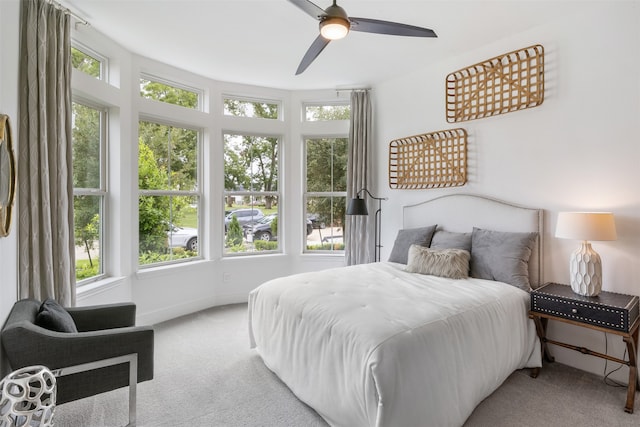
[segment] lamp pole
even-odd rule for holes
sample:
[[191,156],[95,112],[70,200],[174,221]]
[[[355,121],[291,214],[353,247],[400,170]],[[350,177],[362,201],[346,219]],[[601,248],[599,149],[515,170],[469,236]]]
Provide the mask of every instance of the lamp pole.
[[370,191],[365,188],[363,188],[356,193],[356,198],[350,201],[346,214],[349,215],[368,215],[366,204],[360,196],[364,191],[371,198],[378,201],[378,208],[375,213],[374,244],[374,261],[379,262],[380,260],[380,254],[382,245],[380,244],[381,232],[381,204],[382,200],[387,200],[387,198],[376,197],[372,195]]

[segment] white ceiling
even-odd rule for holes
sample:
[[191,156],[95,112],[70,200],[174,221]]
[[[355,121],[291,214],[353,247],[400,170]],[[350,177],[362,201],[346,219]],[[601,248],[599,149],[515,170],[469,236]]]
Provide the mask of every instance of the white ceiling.
[[[343,0],[338,2],[350,16],[387,20],[430,28],[437,32],[438,38],[414,38],[352,32],[345,39],[331,43],[302,75],[295,76],[295,71],[302,57],[318,33],[318,22],[286,0],[63,0],[63,4],[88,21],[92,28],[106,35],[132,52],[217,80],[286,89],[318,89],[369,86],[410,69],[423,67],[444,57],[464,52],[579,10],[583,1],[539,1],[511,0],[507,1],[459,0],[440,1],[428,0]],[[331,0],[314,0],[323,9],[331,4]]]

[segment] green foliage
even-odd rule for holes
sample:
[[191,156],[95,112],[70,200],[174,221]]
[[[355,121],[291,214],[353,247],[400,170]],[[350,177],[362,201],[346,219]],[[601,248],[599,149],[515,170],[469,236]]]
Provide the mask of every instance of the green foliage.
[[[225,163],[225,190],[230,191],[247,190],[268,192],[277,190],[278,174],[279,140],[275,137],[224,134],[225,144],[224,153]],[[265,208],[270,209],[274,201],[272,197],[265,197]]]
[[[91,189],[100,189],[101,141],[101,134],[100,111],[78,103],[72,103],[73,125],[72,133],[73,143],[73,182],[74,188]],[[102,198],[98,196],[82,195],[84,196],[74,196],[74,242],[76,246],[80,246],[86,251],[90,268],[94,270],[93,260],[91,258],[91,252],[100,238],[100,215]],[[91,273],[87,270],[79,272],[83,278],[91,277],[83,275]],[[95,275],[101,270],[98,263],[95,267]]]
[[[320,193],[325,192],[346,192],[347,172],[348,142],[347,138],[322,138],[320,139],[309,139],[306,144],[307,180],[307,191]],[[346,201],[344,197],[312,197],[308,199],[307,212],[316,214],[321,222],[335,226],[342,227],[346,208]]]
[[275,215],[270,224],[270,226],[272,231],[272,235],[275,236],[279,235],[278,234],[278,217],[276,216]]
[[[225,191],[237,191],[241,189],[268,192],[277,190],[279,145],[278,138],[272,137],[226,134],[224,150],[225,172]],[[272,104],[264,102],[255,102],[236,99],[224,99],[225,114],[240,117],[251,117],[267,119],[277,119],[279,111],[278,104]],[[275,200],[271,197],[266,196],[265,201],[265,208],[270,210]],[[227,200],[227,206],[232,207],[232,200],[229,196]]]
[[198,107],[198,94],[195,92],[173,86],[166,84],[140,78],[140,95],[144,98],[156,100],[162,102],[194,109]]
[[345,105],[320,105],[316,106],[310,105],[306,107],[306,121],[319,121],[342,120],[350,120],[350,104]]
[[[147,252],[158,253],[165,253],[167,244],[167,233],[169,224],[167,222],[170,218],[170,212],[171,206],[169,197],[155,196],[139,196],[139,251],[141,255]],[[154,189],[161,188],[164,181],[164,175],[162,170],[156,163],[154,154],[147,145],[140,141],[139,146],[139,166],[138,185],[140,189]]]
[[193,258],[191,257],[197,256],[197,253],[190,251],[184,250],[178,250],[181,248],[176,248],[173,253],[159,253],[151,252],[141,253],[139,257],[139,265],[146,265],[155,263],[166,262],[182,259]]
[[323,244],[311,245],[307,245],[307,250],[323,250],[328,251],[343,251],[345,247],[344,243],[321,243]]
[[[197,160],[198,132],[191,130],[150,122],[140,121],[139,129],[138,186],[140,190],[194,190],[197,186]],[[139,249],[142,263],[159,262],[195,255],[169,254],[169,259],[162,258],[169,252],[167,246],[167,235],[170,225],[184,225],[182,219],[188,216],[192,226],[197,227],[197,212],[190,206],[191,196],[175,196],[141,195],[139,199]],[[154,85],[147,85],[149,91],[156,90]]]
[[241,243],[241,244],[230,246],[227,248],[227,252],[232,253],[240,253],[248,251],[245,245]]
[[71,49],[71,59],[72,67],[85,73],[93,77],[99,78],[101,69],[101,62],[96,59],[73,47]]
[[276,250],[278,249],[278,242],[274,241],[255,240],[254,243],[255,248],[257,251]]
[[227,98],[224,101],[225,114],[238,117],[250,117],[270,119],[278,119],[278,104],[271,104],[260,102],[255,102],[238,99]]
[[226,239],[226,246],[231,247],[241,245],[243,241],[243,234],[242,229],[236,216],[233,215],[228,227]]
[[89,278],[93,277],[99,274],[99,261],[97,258],[94,265],[88,260],[76,260],[76,265],[75,269],[76,273],[76,280],[79,281]]

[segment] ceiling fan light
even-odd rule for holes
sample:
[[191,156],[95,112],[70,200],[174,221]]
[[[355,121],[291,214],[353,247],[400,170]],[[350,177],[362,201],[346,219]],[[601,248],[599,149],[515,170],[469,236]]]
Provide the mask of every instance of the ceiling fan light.
[[339,17],[330,17],[320,22],[320,32],[322,36],[326,39],[331,40],[336,40],[344,38],[348,34],[350,26],[349,21],[343,18]]

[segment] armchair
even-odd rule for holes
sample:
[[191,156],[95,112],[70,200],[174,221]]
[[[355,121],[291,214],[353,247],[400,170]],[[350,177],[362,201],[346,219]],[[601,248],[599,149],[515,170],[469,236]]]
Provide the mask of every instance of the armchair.
[[[127,355],[137,354],[137,382],[151,380],[153,376],[154,331],[152,327],[135,327],[135,303],[125,303],[85,307],[65,308],[74,320],[78,333],[58,332],[39,327],[35,322],[41,304],[38,300],[26,299],[15,303],[2,329],[1,340],[4,353],[11,369],[34,365],[43,365],[54,371],[73,366],[90,364]],[[125,362],[119,364],[62,375],[57,380],[58,387],[56,404],[61,404],[130,385],[130,376],[129,367]],[[135,394],[135,383],[131,387]]]

